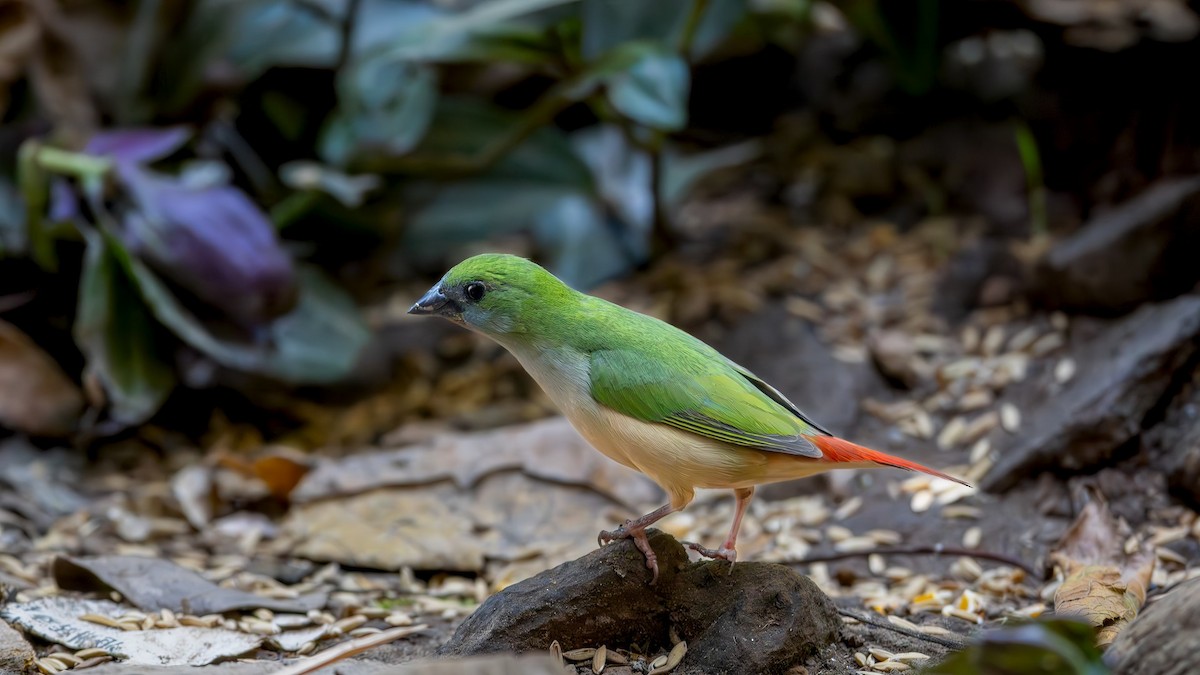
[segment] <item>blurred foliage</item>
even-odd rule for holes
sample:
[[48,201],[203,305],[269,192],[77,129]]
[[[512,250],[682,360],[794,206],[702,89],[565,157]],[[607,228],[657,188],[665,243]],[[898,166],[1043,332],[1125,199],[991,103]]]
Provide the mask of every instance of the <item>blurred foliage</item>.
[[[459,2],[416,0],[203,0],[177,4],[140,0],[72,8],[74,23],[48,4],[6,3],[16,12],[0,43],[21,46],[30,87],[9,86],[5,126],[22,140],[17,159],[0,174],[0,266],[28,260],[38,268],[28,287],[78,286],[72,329],[93,406],[105,409],[115,429],[145,421],[159,409],[180,381],[197,387],[213,380],[190,353],[221,367],[295,385],[335,382],[349,374],[369,334],[349,295],[329,278],[348,264],[376,260],[386,269],[437,269],[477,241],[517,233],[530,237],[540,256],[569,281],[584,288],[641,264],[670,241],[669,211],[705,173],[750,161],[761,152],[757,142],[687,151],[675,139],[688,125],[693,67],[739,36],[761,41],[780,15],[797,25],[806,20],[805,3],[750,3],[745,0],[506,0]],[[520,82],[532,83],[516,101],[500,100]],[[81,62],[111,46],[104,63]]]
[[1106,675],[1110,672],[1095,644],[1095,631],[1090,625],[1078,621],[1062,619],[1052,619],[1009,626],[985,632],[970,646],[923,672],[941,675]]

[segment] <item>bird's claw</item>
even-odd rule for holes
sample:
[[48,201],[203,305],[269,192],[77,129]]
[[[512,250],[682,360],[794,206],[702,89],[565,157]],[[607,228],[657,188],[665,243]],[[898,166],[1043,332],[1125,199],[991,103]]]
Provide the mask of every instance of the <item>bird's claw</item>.
[[712,559],[720,559],[730,562],[730,568],[729,573],[732,573],[733,566],[736,561],[737,553],[735,548],[723,546],[718,549],[712,549],[706,548],[697,543],[691,542],[685,542],[686,546],[704,557]]
[[611,531],[601,531],[598,535],[598,545],[603,546],[615,540],[622,539],[632,539],[636,547],[641,551],[645,558],[646,567],[652,571],[651,585],[656,585],[659,573],[656,554],[650,545],[644,529],[627,527],[633,522],[628,520],[625,524]]

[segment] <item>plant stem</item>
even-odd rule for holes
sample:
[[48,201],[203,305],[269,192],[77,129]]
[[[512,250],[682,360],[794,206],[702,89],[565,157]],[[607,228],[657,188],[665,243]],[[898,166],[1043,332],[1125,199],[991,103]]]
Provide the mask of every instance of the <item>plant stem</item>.
[[709,0],[693,0],[680,40],[678,48],[679,53],[685,60],[690,61],[691,50],[698,28],[709,3]]
[[335,66],[335,72],[340,73],[349,61],[353,50],[354,29],[362,0],[347,0],[347,6],[340,25],[340,37],[339,52]]

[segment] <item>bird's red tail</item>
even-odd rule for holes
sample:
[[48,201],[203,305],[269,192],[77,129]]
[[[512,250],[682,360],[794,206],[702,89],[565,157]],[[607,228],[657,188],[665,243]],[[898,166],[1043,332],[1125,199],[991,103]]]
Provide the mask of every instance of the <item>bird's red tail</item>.
[[913,471],[921,472],[941,478],[953,481],[971,487],[968,483],[960,479],[905,459],[870,449],[833,436],[823,435],[813,435],[805,437],[820,449],[824,455],[826,460],[832,463],[849,463],[872,462],[883,465]]

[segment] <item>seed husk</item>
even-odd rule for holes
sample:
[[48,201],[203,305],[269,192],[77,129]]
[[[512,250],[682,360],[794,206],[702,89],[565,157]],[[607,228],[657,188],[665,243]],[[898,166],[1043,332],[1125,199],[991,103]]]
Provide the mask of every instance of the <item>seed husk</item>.
[[1002,428],[1009,433],[1017,433],[1020,428],[1021,420],[1020,413],[1016,406],[1010,403],[1004,403],[1000,409],[1000,423]]
[[981,542],[982,534],[981,528],[977,526],[974,526],[967,529],[964,533],[962,541],[964,547],[970,549],[974,549],[978,547]]
[[599,675],[604,670],[606,663],[607,651],[606,646],[603,645],[598,648],[592,660],[591,667],[594,674]]
[[78,616],[80,620],[113,628],[121,628],[120,622],[107,616],[92,613],[88,613]]
[[586,661],[592,659],[598,650],[594,648],[580,648],[577,649],[566,651],[562,653],[563,658],[569,661]]
[[47,656],[59,660],[71,667],[78,665],[83,660],[73,654],[62,652],[53,652]]
[[915,513],[921,513],[927,511],[932,505],[934,501],[934,493],[930,490],[923,490],[914,494],[910,502],[910,508]]
[[1067,357],[1060,360],[1056,365],[1054,369],[1054,378],[1055,382],[1061,385],[1072,379],[1076,371],[1076,365],[1074,359]]
[[681,662],[685,655],[687,650],[687,642],[681,641],[672,648],[662,665],[653,668],[647,675],[658,675],[669,672],[675,668]]

